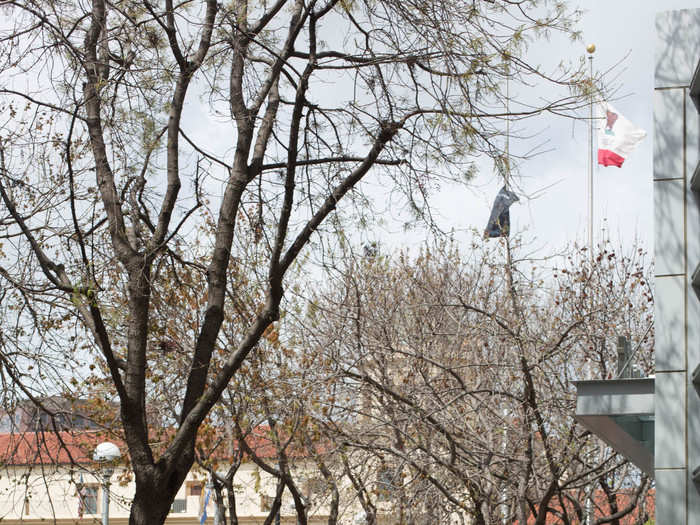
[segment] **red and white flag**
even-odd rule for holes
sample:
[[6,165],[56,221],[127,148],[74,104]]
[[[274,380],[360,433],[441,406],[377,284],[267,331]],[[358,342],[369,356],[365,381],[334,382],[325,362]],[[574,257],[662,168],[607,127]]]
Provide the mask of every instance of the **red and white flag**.
[[621,167],[624,161],[634,149],[641,140],[646,136],[646,132],[629,121],[610,105],[606,103],[603,107],[603,117],[598,132],[598,164],[605,166],[614,166]]

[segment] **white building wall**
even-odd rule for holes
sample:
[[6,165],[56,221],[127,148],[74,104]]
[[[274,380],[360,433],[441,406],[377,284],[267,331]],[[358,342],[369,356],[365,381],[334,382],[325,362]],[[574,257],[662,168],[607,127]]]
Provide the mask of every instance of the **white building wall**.
[[[76,484],[81,481],[86,484],[100,485],[101,479],[93,472],[79,466],[32,465],[34,466],[6,466],[0,469],[0,522],[7,525],[42,523],[100,523],[102,508],[102,494],[98,493],[97,514],[84,513],[82,520],[78,520],[79,501]],[[237,502],[237,513],[241,524],[262,524],[268,513],[261,506],[263,495],[274,496],[276,487],[274,478],[249,461],[241,465],[234,479]],[[117,468],[111,478],[110,493],[110,523],[117,525],[128,522],[129,510],[135,487],[132,476],[122,468]],[[175,499],[186,499],[186,512],[170,513],[167,523],[198,524],[205,490],[201,496],[187,496],[188,483],[197,482],[205,483],[205,474],[192,471],[178,493]],[[309,522],[314,523],[326,523],[328,514],[328,499],[320,500],[316,498],[310,509]],[[320,476],[311,462],[297,461],[295,467],[301,488],[305,487],[304,481]],[[296,516],[291,496],[286,490],[281,511],[282,523],[296,523]],[[352,502],[349,507],[342,509],[343,523],[352,523],[352,518],[357,510],[357,502]],[[209,523],[213,523],[214,511],[214,497],[212,493],[207,510]]]

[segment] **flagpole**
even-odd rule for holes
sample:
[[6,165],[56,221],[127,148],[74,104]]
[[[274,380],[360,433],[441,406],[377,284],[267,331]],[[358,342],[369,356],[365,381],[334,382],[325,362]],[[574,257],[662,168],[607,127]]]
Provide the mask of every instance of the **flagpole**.
[[[588,217],[589,249],[591,265],[591,273],[593,270],[594,254],[593,253],[593,240],[594,236],[593,231],[594,195],[593,174],[595,165],[594,148],[594,109],[593,111],[594,97],[593,68],[593,54],[596,49],[595,44],[589,44],[586,48],[588,53],[589,65],[590,96],[589,113],[589,149],[588,153],[589,177],[589,204]],[[590,485],[587,487],[586,510],[586,525],[592,525],[594,516],[593,497],[594,486]],[[593,308],[593,293],[590,297],[591,307],[591,311]]]
[[510,106],[509,82],[510,70],[510,60],[508,56],[505,66],[506,80],[506,119],[505,164],[505,185],[506,189],[510,189],[509,184],[510,180],[510,163],[509,150],[510,128],[510,120],[509,116]]
[[589,108],[589,137],[588,162],[589,166],[588,181],[588,201],[589,206],[588,215],[588,246],[591,259],[593,261],[593,240],[594,236],[593,232],[594,214],[594,194],[593,175],[595,163],[594,156],[594,130],[593,107],[594,101],[593,70],[593,54],[596,48],[594,44],[589,44],[586,49],[589,54],[588,58],[589,60],[590,101]]

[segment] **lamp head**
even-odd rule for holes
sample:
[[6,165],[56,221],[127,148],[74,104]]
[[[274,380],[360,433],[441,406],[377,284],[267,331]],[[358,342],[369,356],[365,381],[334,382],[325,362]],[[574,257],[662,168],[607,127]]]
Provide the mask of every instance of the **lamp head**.
[[104,442],[97,445],[93,454],[93,459],[98,462],[105,463],[109,462],[113,462],[120,458],[121,454],[119,448],[114,444],[110,442]]
[[586,49],[589,54],[593,54],[595,52],[596,48],[595,44],[592,43],[587,45]]

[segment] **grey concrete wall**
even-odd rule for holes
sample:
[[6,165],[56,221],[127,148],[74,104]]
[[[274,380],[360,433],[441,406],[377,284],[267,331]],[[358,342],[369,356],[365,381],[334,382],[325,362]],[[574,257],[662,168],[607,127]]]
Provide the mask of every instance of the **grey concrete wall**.
[[700,258],[700,214],[696,197],[690,189],[690,180],[698,162],[700,118],[688,95],[691,80],[700,56],[700,10],[683,10],[658,13],[656,20],[656,52],[654,106],[654,171],[656,304],[655,329],[656,336],[655,463],[656,493],[656,525],[700,524],[700,494],[692,482],[692,470],[700,466],[700,399],[690,380],[693,369],[700,364],[700,303],[691,286],[690,277]]

